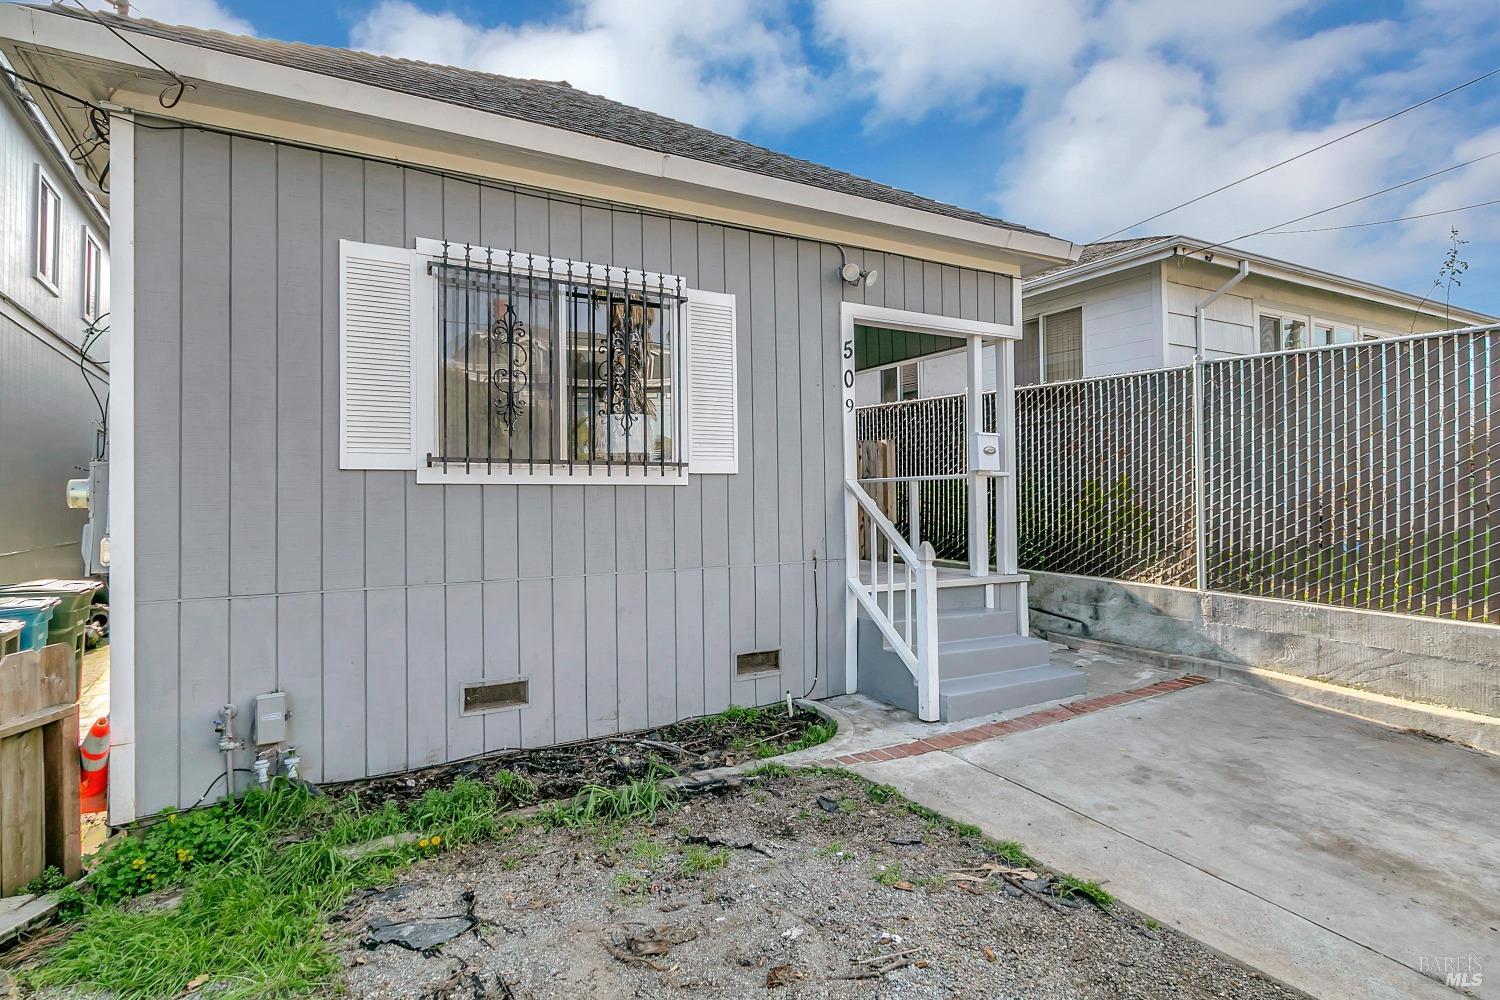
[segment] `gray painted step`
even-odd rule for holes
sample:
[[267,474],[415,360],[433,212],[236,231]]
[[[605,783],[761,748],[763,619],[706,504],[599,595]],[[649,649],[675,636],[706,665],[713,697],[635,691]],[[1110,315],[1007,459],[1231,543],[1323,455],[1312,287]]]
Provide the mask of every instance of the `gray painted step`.
[[[1013,610],[979,608],[943,609],[938,613],[939,631],[942,641],[967,639],[1015,633],[1016,616]],[[894,621],[899,632],[904,626],[903,609],[898,608]],[[873,622],[862,616],[862,620],[874,627]]]
[[942,681],[1017,670],[1050,663],[1050,644],[1042,640],[1014,635],[1002,635],[956,640],[941,639],[939,645],[939,676]]
[[1051,701],[1078,697],[1084,693],[1084,676],[1077,669],[1048,665],[942,681],[939,685],[940,719],[946,722],[987,715]]

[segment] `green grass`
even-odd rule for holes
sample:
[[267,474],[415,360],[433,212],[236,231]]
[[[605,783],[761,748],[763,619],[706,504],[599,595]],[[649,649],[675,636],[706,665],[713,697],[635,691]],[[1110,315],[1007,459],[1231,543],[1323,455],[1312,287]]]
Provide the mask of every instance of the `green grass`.
[[[504,770],[488,782],[460,779],[449,790],[433,790],[403,809],[390,802],[374,810],[361,809],[356,798],[333,800],[277,783],[269,793],[253,789],[244,799],[182,814],[168,814],[135,837],[126,838],[108,852],[84,884],[63,890],[66,918],[77,921],[77,930],[21,979],[26,985],[106,992],[117,1000],[181,995],[193,981],[215,983],[215,1000],[288,997],[337,988],[339,968],[322,935],[327,919],[356,889],[388,885],[401,868],[420,858],[456,846],[507,837],[522,824],[506,811],[536,794],[534,784]],[[572,800],[542,810],[531,820],[541,826],[578,828],[651,818],[674,804],[675,797],[652,776],[619,788],[588,787]],[[182,889],[181,902],[173,909],[122,907],[130,899],[174,884]],[[418,834],[420,839],[350,859],[338,850],[394,834]]]
[[1059,895],[1071,897],[1076,896],[1086,898],[1102,909],[1106,909],[1114,904],[1114,897],[1096,882],[1079,879],[1070,875],[1066,875],[1056,880]]
[[879,884],[886,887],[891,887],[902,881],[900,866],[892,864],[883,866],[876,870],[873,876],[874,880]]
[[644,838],[635,842],[632,847],[631,854],[632,860],[639,865],[653,870],[659,867],[665,859],[666,851],[664,845],[654,839]]
[[679,876],[688,877],[704,874],[724,867],[729,862],[729,852],[725,849],[710,849],[700,845],[687,845],[684,849],[678,865]]

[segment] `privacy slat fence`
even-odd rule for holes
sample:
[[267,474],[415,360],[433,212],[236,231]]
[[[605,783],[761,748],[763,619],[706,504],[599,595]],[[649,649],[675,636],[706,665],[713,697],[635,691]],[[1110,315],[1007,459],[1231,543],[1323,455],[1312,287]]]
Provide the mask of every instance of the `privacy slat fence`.
[[[1500,624],[1500,354],[1500,329],[1483,329],[1220,360],[1202,364],[1202,537],[1205,590]],[[1020,561],[1022,568],[1188,587],[1197,586],[1199,512],[1195,506],[1193,368],[1185,367],[1029,387],[1017,391]],[[891,438],[902,474],[962,471],[962,399],[950,397],[863,408],[857,417],[860,440]],[[923,497],[923,532],[942,558],[963,559],[964,496]]]

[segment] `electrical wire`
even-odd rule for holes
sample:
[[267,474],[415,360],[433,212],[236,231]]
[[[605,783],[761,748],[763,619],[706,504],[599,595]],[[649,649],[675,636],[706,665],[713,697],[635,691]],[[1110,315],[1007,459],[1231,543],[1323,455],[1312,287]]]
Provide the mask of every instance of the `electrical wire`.
[[82,0],[74,0],[75,5],[92,19],[174,81],[176,92],[169,103],[166,96],[168,92],[173,89],[173,85],[165,86],[158,96],[159,103],[165,109],[172,109],[180,102],[186,91],[191,86],[175,73],[153,58],[95,12],[84,5]]
[[1259,229],[1231,239],[1222,241],[1195,249],[1192,253],[1202,253],[1229,246],[1235,243],[1257,236],[1345,207],[1377,197],[1382,195],[1482,161],[1500,155],[1500,149],[1487,154],[1416,177],[1365,195],[1279,223]]
[[1442,210],[1396,218],[1346,225],[1288,230],[1274,230],[1261,235],[1283,235],[1324,232],[1373,227],[1440,216],[1489,206],[1500,205],[1500,199]]
[[1100,242],[1157,219],[1312,154],[1448,96],[1500,74],[1500,66],[1490,71],[1434,96],[1287,158],[1157,213],[1137,222],[1107,234],[1090,242]]
[[821,635],[819,585],[818,562],[817,550],[813,548],[811,552],[813,587],[814,621],[814,672],[811,683],[803,694],[802,699],[806,700],[811,696],[819,679],[820,669],[820,646],[818,639]]

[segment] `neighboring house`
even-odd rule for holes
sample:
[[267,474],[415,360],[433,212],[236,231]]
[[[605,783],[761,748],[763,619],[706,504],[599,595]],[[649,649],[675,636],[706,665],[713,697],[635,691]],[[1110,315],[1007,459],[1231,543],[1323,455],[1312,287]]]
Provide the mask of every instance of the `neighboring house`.
[[[89,327],[108,323],[108,224],[98,206],[84,190],[33,101],[5,71],[10,65],[0,60],[0,584],[42,577],[78,577],[84,572],[80,546],[86,515],[65,505],[66,481],[87,475],[90,460],[102,456],[102,411],[89,385],[102,401],[107,395],[107,374],[102,364],[83,361],[80,354]],[[89,344],[89,356],[96,362],[107,361],[107,337]]]
[[[95,172],[108,163],[117,252],[111,493],[113,684],[111,818],[116,822],[222,792],[226,764],[247,768],[256,745],[225,760],[212,724],[232,704],[240,739],[253,719],[285,730],[257,735],[277,754],[296,746],[306,777],[329,782],[652,726],[745,704],[841,693],[863,684],[865,636],[854,607],[881,615],[849,554],[858,533],[853,407],[856,355],[879,329],[958,337],[1009,371],[1020,322],[1020,275],[1074,259],[1073,244],[1012,223],[956,208],[551,83],[100,15],[0,4],[0,49],[38,81],[113,109],[108,141],[85,157]],[[1003,478],[993,506],[999,562],[943,582],[969,601],[967,650],[1002,636],[1035,701],[1078,693],[1076,675],[1046,666],[1046,644],[1024,638],[1025,578],[1014,570],[1013,450],[1006,426],[975,449]],[[919,658],[883,683],[932,719],[1022,696],[973,663],[953,692],[938,688],[936,635],[922,617]],[[931,563],[892,559],[920,604],[938,576]],[[90,117],[63,101],[51,112],[60,133],[89,139]],[[290,715],[254,710],[257,695],[285,691]],[[989,488],[982,468],[965,474],[972,497]],[[881,662],[913,653],[899,636]],[[906,545],[885,535],[875,554]]]
[[[1444,304],[1441,297],[1405,293],[1261,255],[1221,247],[1205,252],[1208,242],[1174,234],[1084,245],[1078,263],[1057,266],[1026,278],[1023,285],[1024,335],[1017,352],[1017,384],[1064,380],[1190,364],[1194,354],[1196,308],[1246,266],[1247,275],[1206,308],[1203,334],[1205,359],[1428,332],[1494,322],[1496,317]],[[923,360],[881,364],[860,373],[860,404],[959,393],[963,387],[963,358],[950,345]]]

